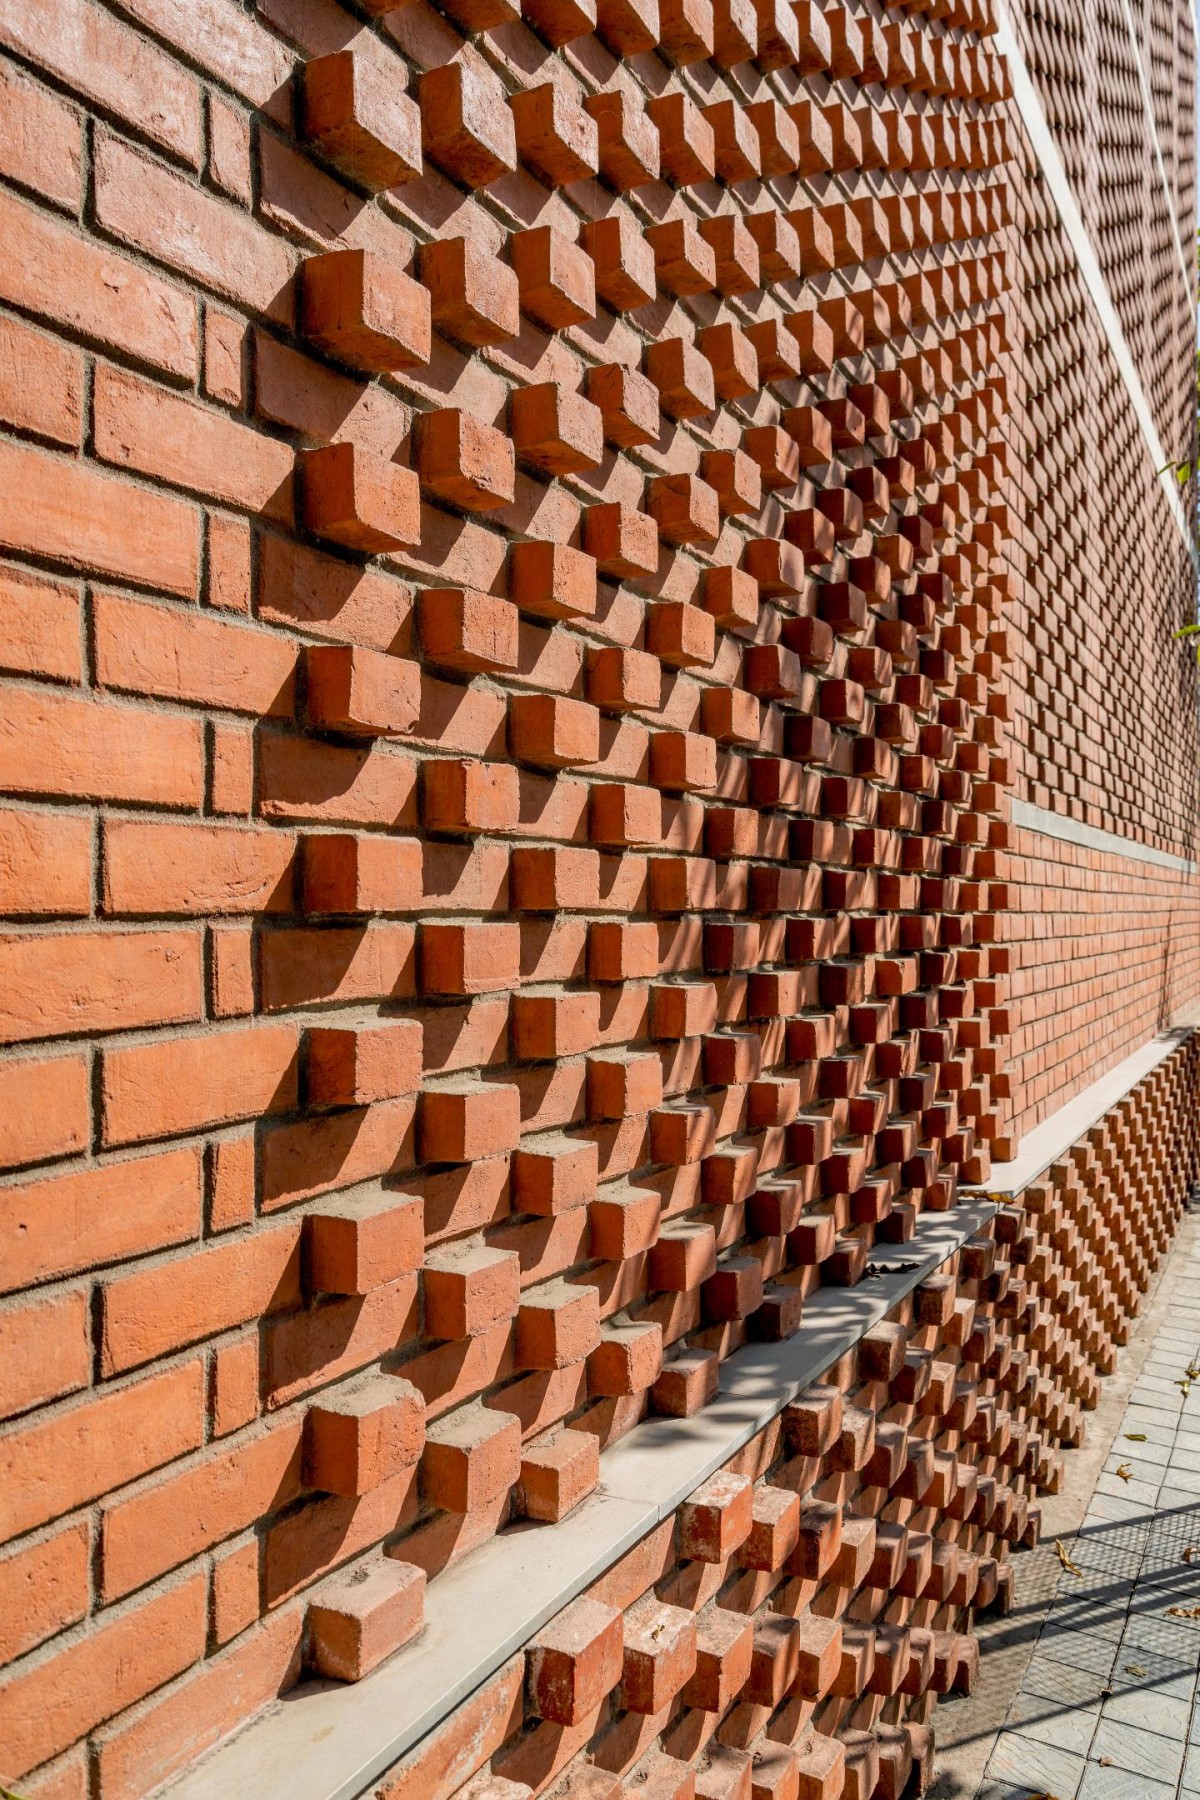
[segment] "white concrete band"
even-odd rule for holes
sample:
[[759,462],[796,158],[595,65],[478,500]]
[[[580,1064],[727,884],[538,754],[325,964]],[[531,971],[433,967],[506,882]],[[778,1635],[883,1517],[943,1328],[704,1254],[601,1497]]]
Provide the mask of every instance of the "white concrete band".
[[1077,821],[1014,798],[1011,804],[1011,822],[1020,828],[1102,853],[1187,874],[1196,874],[1200,869],[1200,863],[1120,836],[1112,832]]
[[983,1226],[996,1211],[993,1204],[976,1196],[950,1212],[926,1214],[909,1243],[875,1247],[877,1275],[852,1288],[821,1287],[806,1300],[800,1329],[785,1342],[749,1344],[721,1365],[720,1396],[690,1419],[649,1419],[602,1454],[600,1487],[560,1524],[512,1527],[441,1573],[428,1589],[425,1629],[417,1639],[357,1685],[307,1682],[271,1707],[166,1790],[176,1800],[354,1800],[530,1640],[540,1627],[595,1581],[780,1413],[785,1407]]
[[980,1190],[999,1202],[1007,1200],[1037,1180],[1114,1107],[1187,1040],[1196,1028],[1193,1021],[1186,1021],[1155,1037],[1074,1097],[1023,1138],[1019,1156],[1007,1162],[994,1162],[989,1178]]
[[[1064,228],[1074,250],[1081,275],[1094,306],[1157,473],[1168,461],[1118,316],[1044,112],[1013,31],[1006,4],[1001,0],[995,46],[1006,59],[1012,81],[1013,97]],[[1167,469],[1159,477],[1177,527],[1194,564],[1197,556],[1173,471]]]

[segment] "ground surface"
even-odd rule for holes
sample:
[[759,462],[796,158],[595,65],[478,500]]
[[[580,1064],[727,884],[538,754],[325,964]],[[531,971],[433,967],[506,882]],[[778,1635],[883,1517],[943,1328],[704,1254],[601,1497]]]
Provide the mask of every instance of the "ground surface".
[[[937,1711],[938,1774],[931,1792],[937,1800],[1023,1800],[1033,1794],[1063,1800],[1200,1800],[1200,1621],[1169,1610],[1200,1610],[1200,1377],[1189,1383],[1187,1370],[1200,1367],[1200,1217],[1189,1216],[1096,1413],[1089,1415],[1086,1445],[1067,1455],[1063,1492],[1043,1502],[1043,1532],[1040,1547],[1017,1558],[1017,1597],[1010,1616],[981,1624],[982,1670],[976,1694],[944,1704]],[[1081,1573],[1074,1574],[1060,1563],[1056,1538]]]

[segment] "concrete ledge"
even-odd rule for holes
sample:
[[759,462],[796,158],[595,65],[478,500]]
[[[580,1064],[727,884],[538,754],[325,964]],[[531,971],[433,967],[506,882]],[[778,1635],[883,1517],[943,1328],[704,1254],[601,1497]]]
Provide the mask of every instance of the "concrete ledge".
[[784,1343],[749,1345],[722,1364],[720,1396],[693,1419],[650,1419],[602,1455],[600,1487],[571,1516],[556,1525],[517,1524],[440,1575],[430,1585],[423,1634],[368,1678],[354,1685],[304,1682],[189,1771],[169,1790],[172,1800],[228,1800],[234,1795],[257,1800],[354,1800],[527,1642],[551,1618],[672,1512],[708,1475],[719,1468],[993,1216],[995,1205],[975,1198],[949,1212],[922,1217],[909,1244],[878,1246],[874,1266],[880,1273],[851,1289],[821,1288],[808,1299],[800,1329]]
[[1182,1022],[1153,1039],[1070,1100],[1025,1137],[1018,1158],[993,1164],[990,1179],[976,1191],[1002,1201],[1010,1198],[1038,1179],[1105,1115],[1189,1038],[1196,1027],[1194,1022]]
[[1177,855],[1171,854],[1049,811],[1015,798],[1012,803],[1011,820],[1017,827],[1107,854],[1191,874],[1200,870],[1200,863]]

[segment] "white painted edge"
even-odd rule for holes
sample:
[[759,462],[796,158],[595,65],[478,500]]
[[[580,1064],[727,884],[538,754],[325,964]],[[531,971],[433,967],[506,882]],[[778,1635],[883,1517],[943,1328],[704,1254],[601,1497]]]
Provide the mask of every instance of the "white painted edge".
[[588,1500],[558,1524],[512,1527],[438,1575],[428,1589],[425,1628],[417,1639],[356,1685],[304,1682],[164,1790],[175,1800],[354,1800],[526,1644],[537,1631],[667,1517],[694,1489],[762,1430],[799,1394],[994,1216],[995,1204],[974,1195],[952,1211],[922,1216],[909,1243],[876,1245],[875,1267],[889,1271],[850,1288],[819,1288],[805,1301],[800,1329],[784,1343],[751,1343],[722,1364],[720,1395],[693,1418],[648,1420],[602,1455],[600,1486]]
[[[1186,254],[1179,238],[1174,195],[1171,191],[1161,147],[1153,101],[1129,0],[1120,0],[1132,49],[1149,129],[1150,140],[1158,167],[1160,180],[1167,203],[1172,243],[1178,259],[1185,292],[1191,305],[1195,305],[1195,274],[1189,270]],[[1195,248],[1193,244],[1192,253],[1194,261]]]
[[1036,1181],[1098,1122],[1187,1040],[1196,1028],[1196,1021],[1188,1018],[1155,1037],[1071,1099],[1024,1137],[1020,1153],[1014,1160],[993,1163],[990,1176],[977,1190],[999,1201],[1006,1200]]
[[1200,873],[1200,863],[1135,841],[1033,805],[1014,797],[1011,803],[1011,822],[1020,828],[1102,853],[1188,874]]
[[1194,566],[1199,562],[1172,469],[1163,469],[1168,460],[1111,296],[1033,82],[1016,39],[1005,0],[1001,0],[998,8],[999,26],[993,42],[1008,64],[1015,102],[1066,233],[1074,249],[1080,273],[1091,298],[1153,462],[1154,468],[1185,546]]

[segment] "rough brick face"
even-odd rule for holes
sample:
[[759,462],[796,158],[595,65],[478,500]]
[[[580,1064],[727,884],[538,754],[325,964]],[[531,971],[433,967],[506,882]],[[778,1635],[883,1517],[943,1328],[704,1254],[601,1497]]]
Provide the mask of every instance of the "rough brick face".
[[[991,0],[876,8],[871,0],[363,0],[0,0],[0,1461],[0,1781],[50,1800],[144,1800],[307,1674],[355,1681],[418,1637],[446,1568],[527,1519],[551,1535],[603,1484],[605,1452],[657,1416],[687,1425],[747,1343],[791,1337],[814,1290],[860,1281],[873,1254],[982,1184],[1027,1128],[1198,1000],[1194,677],[1170,632],[1185,618],[1184,548],[1010,95]],[[1193,1053],[1185,1047],[983,1235],[529,1646],[436,1730],[380,1782],[388,1800],[891,1794],[928,1768],[934,1698],[970,1677],[967,1607],[1006,1603],[1005,1548],[1037,1536],[1036,1505],[1169,1238],[1192,1168]],[[1115,6],[1096,26],[1119,95],[1085,93],[1082,9],[1026,1],[1015,20],[1168,453],[1188,448],[1193,295],[1180,286],[1171,235],[1192,232],[1190,137],[1170,98],[1191,79],[1190,24],[1149,0],[1172,205],[1146,150],[1136,56]],[[1009,798],[1166,855],[1152,865],[1012,822]]]

